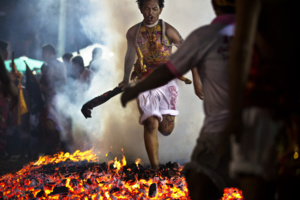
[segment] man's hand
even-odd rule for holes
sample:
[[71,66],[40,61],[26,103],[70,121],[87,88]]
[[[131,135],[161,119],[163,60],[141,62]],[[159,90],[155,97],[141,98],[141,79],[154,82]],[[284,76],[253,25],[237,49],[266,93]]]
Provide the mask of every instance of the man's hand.
[[123,81],[119,83],[118,87],[122,88],[123,92],[128,86],[128,82],[124,81]]
[[135,87],[128,87],[123,93],[121,97],[121,102],[123,107],[126,107],[127,102],[128,102],[134,99],[138,96],[139,93],[137,91]]
[[124,81],[123,81],[119,83],[118,87],[122,88],[123,92],[124,91],[121,97],[121,102],[123,107],[126,107],[127,102],[131,100],[131,96],[132,95],[128,94],[129,87],[128,89],[128,82]]

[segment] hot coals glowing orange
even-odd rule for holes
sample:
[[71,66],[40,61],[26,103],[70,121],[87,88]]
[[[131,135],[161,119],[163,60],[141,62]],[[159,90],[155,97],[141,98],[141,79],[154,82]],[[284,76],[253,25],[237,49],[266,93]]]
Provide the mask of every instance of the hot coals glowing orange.
[[[73,154],[65,153],[62,152],[53,156],[47,156],[41,157],[35,162],[30,163],[14,174],[9,174],[5,175],[0,178],[0,199],[56,199],[63,200],[75,199],[98,200],[105,200],[130,199],[134,200],[159,199],[167,199],[190,200],[185,179],[181,173],[182,167],[176,163],[168,163],[158,172],[153,172],[139,164],[139,159],[133,164],[128,167],[125,157],[119,160],[116,158],[112,161],[100,164],[95,153],[91,150],[83,152],[77,151]],[[225,192],[222,200],[229,200],[242,199],[241,191],[233,188],[228,188]]]

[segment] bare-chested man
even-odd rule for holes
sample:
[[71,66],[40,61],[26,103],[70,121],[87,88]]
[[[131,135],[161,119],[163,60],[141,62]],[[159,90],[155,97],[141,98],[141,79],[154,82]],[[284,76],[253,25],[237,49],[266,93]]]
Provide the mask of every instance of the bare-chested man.
[[[169,57],[172,53],[172,44],[176,45],[177,47],[184,41],[176,29],[169,24],[158,18],[159,17],[164,7],[164,0],[138,0],[137,2],[140,10],[144,18],[142,22],[135,25],[128,30],[127,35],[127,50],[125,58],[124,75],[123,81],[118,86],[125,88],[128,84],[130,80],[130,75],[133,65],[135,65],[135,69],[133,75],[139,80],[144,78],[160,65],[166,63]],[[140,111],[140,122],[144,127],[144,141],[152,169],[156,170],[159,169],[158,146],[158,141],[157,132],[159,131],[165,136],[170,135],[174,128],[174,124],[175,116],[178,115],[177,105],[178,91],[177,80],[175,79],[163,86],[140,94],[137,99],[138,106]],[[137,54],[139,58],[135,64],[135,57]]]

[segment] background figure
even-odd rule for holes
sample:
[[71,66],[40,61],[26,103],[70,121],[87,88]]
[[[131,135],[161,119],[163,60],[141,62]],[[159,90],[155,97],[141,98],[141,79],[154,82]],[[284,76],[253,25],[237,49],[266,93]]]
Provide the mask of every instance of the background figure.
[[[66,94],[70,103],[74,103],[74,102],[76,98],[74,98],[74,88],[76,88],[76,80],[75,71],[71,63],[71,60],[73,56],[72,53],[68,53],[63,54],[62,58],[66,69],[66,84],[64,88],[64,94]],[[74,151],[74,146],[73,127],[73,121],[71,117],[66,114],[64,116],[64,123],[62,123],[62,126],[65,134],[65,140],[63,143],[64,147],[67,151],[72,152]]]
[[11,108],[12,108],[16,105],[18,101],[18,97],[16,96],[18,93],[16,86],[13,83],[10,78],[5,66],[4,62],[8,57],[8,52],[7,47],[8,49],[8,43],[4,41],[0,40],[0,47],[1,65],[1,74],[0,72],[1,87],[2,95],[11,97],[10,98]]
[[31,141],[30,126],[30,115],[28,106],[29,102],[27,90],[23,85],[20,84],[16,87],[18,87],[19,93],[19,100],[17,106],[13,109],[9,111],[8,121],[7,134],[7,150],[10,156],[11,155],[20,155],[22,159],[26,157],[26,156],[31,157],[31,153],[32,153],[30,146]]
[[7,49],[8,44],[4,41],[0,41],[0,159],[6,159],[8,155],[7,150],[7,124],[9,108],[9,104],[8,99],[10,99],[10,109],[14,108],[18,101],[18,97],[19,95],[18,90],[14,83],[11,80],[5,67],[4,60],[7,59],[8,54]]
[[102,59],[103,52],[102,48],[98,47],[97,47],[93,49],[92,54],[92,60],[91,60],[89,65],[88,67],[95,75],[100,69],[101,71],[101,68],[103,64],[103,57]]
[[299,79],[297,71],[299,65],[298,54],[300,29],[297,24],[300,15],[296,0],[278,0],[274,1],[264,0],[244,0],[237,2],[237,14],[236,33],[230,59],[230,99],[231,119],[227,128],[227,133],[236,132],[233,148],[233,160],[231,164],[231,171],[233,175],[239,178],[245,199],[275,199],[276,186],[277,182],[277,199],[300,199],[298,190],[300,185],[299,172],[300,165],[298,156],[299,152],[299,110],[300,105],[299,98]]
[[[125,57],[124,74],[123,81],[118,85],[124,89],[128,84],[132,67],[134,66],[134,72],[131,76],[131,80],[135,79],[140,80],[146,77],[155,69],[168,60],[168,58],[172,53],[172,44],[178,46],[184,41],[177,30],[169,24],[159,19],[159,17],[164,7],[164,0],[139,0],[137,1],[140,11],[144,18],[142,22],[135,25],[129,29],[126,36],[127,38],[127,49]],[[177,79],[171,81],[166,85],[156,89],[142,93],[137,100],[140,113],[140,122],[144,127],[144,139],[146,150],[153,170],[159,170],[158,141],[157,131],[160,131],[163,135],[167,136],[171,134],[174,128],[175,122],[175,116],[178,115],[177,105],[178,93],[178,88]],[[136,55],[139,57],[135,64],[134,64]]]
[[77,92],[80,94],[88,89],[89,86],[91,82],[93,76],[93,72],[89,69],[84,66],[83,58],[80,56],[76,56],[71,58],[71,65],[74,70],[74,74],[76,79],[77,85]]
[[66,83],[66,72],[65,67],[63,63],[57,60],[55,50],[53,46],[49,44],[42,46],[42,53],[45,63],[42,67],[42,75],[40,79],[40,85],[41,91],[45,99],[45,106],[41,114],[40,123],[41,133],[41,138],[43,150],[42,151],[47,154],[52,154],[56,153],[62,149],[61,143],[62,137],[62,128],[60,124],[64,124],[63,123],[64,116],[57,110],[56,105],[56,95],[61,92],[64,91],[64,87]]
[[2,57],[2,58],[3,63],[8,57],[8,52],[7,47],[8,49],[8,43],[4,41],[0,40],[0,53]]
[[[71,58],[71,65],[74,71],[75,79],[73,86],[72,85],[73,89],[69,87],[71,91],[69,92],[73,92],[72,101],[78,102],[82,99],[82,95],[89,89],[91,81],[93,77],[94,73],[88,68],[84,66],[84,62],[82,57],[79,55]],[[88,134],[85,130],[78,126],[78,124],[72,124],[74,125],[73,129],[76,130],[77,137],[82,137],[84,141],[81,141],[75,145],[77,148],[87,150],[91,148],[89,140]]]
[[7,133],[8,139],[8,149],[10,154],[16,154],[20,153],[22,157],[29,153],[29,148],[21,149],[23,147],[29,147],[30,135],[29,126],[29,122],[28,101],[28,97],[26,89],[24,86],[24,81],[25,79],[23,74],[17,70],[17,67],[14,61],[14,52],[12,52],[12,56],[10,65],[11,69],[9,73],[11,79],[18,89],[19,92],[18,103],[14,109],[9,112]]
[[72,65],[71,62],[71,60],[73,56],[71,53],[65,53],[62,57],[64,65],[65,65],[66,71],[66,83],[65,88],[64,86],[65,92],[63,93],[67,94],[68,97],[70,102],[74,103],[76,98],[74,98],[75,94],[74,89],[79,85],[76,85],[76,78],[77,80],[75,69]]
[[62,57],[64,65],[65,65],[66,70],[67,84],[68,84],[74,80],[75,78],[74,70],[71,65],[71,58],[74,56],[70,53],[65,53]]
[[[185,165],[184,171],[186,175],[191,199],[197,199],[214,200],[222,198],[224,188],[229,187],[234,185],[234,181],[230,178],[228,173],[230,157],[229,139],[226,140],[227,148],[223,150],[221,158],[218,155],[217,149],[221,139],[222,132],[229,118],[229,98],[227,68],[230,44],[233,36],[235,5],[233,0],[222,1],[212,0],[214,10],[217,16],[210,24],[199,28],[193,32],[174,54],[170,56],[169,61],[163,65],[134,87],[126,89],[121,98],[123,106],[128,101],[136,97],[139,93],[165,84],[175,77],[180,77],[185,73],[192,69],[193,73],[194,82],[199,82],[200,75],[203,86],[203,94],[195,91],[199,98],[204,98],[205,120],[191,158],[191,161]],[[201,83],[197,84],[195,88],[201,87]]]

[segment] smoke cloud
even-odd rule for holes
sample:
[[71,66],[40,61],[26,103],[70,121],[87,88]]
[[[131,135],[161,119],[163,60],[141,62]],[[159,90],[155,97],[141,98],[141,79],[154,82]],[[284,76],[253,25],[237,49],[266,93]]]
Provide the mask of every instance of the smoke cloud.
[[[143,132],[143,127],[138,123],[139,117],[139,113],[135,101],[130,102],[125,109],[122,107],[120,101],[120,95],[113,98],[111,100],[92,110],[92,118],[85,119],[80,110],[83,104],[87,101],[117,86],[122,81],[123,73],[124,60],[126,49],[126,33],[129,28],[135,24],[141,22],[143,19],[135,0],[91,0],[87,5],[86,0],[79,0],[74,6],[79,7],[84,10],[80,20],[81,27],[78,27],[93,43],[102,48],[104,52],[101,63],[99,66],[100,70],[94,77],[88,90],[80,92],[70,88],[75,99],[75,103],[71,103],[69,98],[65,93],[59,96],[58,106],[61,111],[72,118],[73,122],[74,136],[75,142],[74,149],[80,149],[85,148],[83,144],[86,138],[85,133],[87,134],[87,139],[88,147],[93,147],[105,160],[105,154],[110,153],[116,156],[125,155],[128,162],[133,162],[136,158],[141,158],[143,164],[149,164],[148,159],[144,145]],[[204,116],[201,100],[196,97],[192,85],[187,85],[179,81],[179,116],[176,117],[175,128],[172,134],[166,137],[159,134],[159,155],[160,163],[173,162],[185,163],[189,160],[201,127]],[[185,39],[195,28],[210,23],[214,16],[212,8],[210,4],[210,0],[192,0],[183,2],[182,0],[166,0],[164,9],[162,13],[161,18],[176,28]],[[92,49],[96,46],[95,45],[86,50],[79,51],[84,58],[85,64],[89,63]],[[190,71],[186,76],[192,80]],[[44,7],[44,11],[49,12],[48,8]]]

